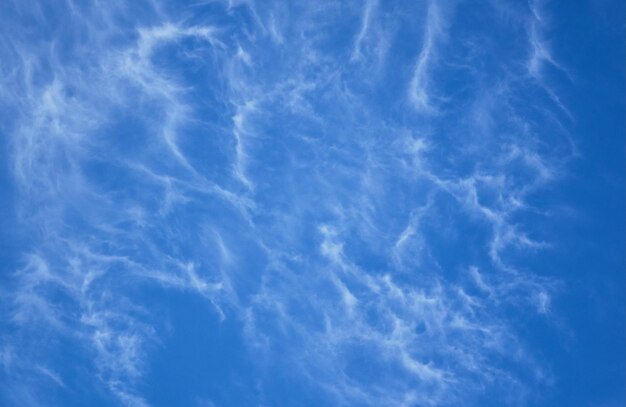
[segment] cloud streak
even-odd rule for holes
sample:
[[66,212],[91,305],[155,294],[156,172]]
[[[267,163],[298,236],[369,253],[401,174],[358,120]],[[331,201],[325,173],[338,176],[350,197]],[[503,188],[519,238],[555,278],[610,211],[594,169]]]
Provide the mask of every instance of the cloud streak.
[[[154,0],[138,8],[120,3],[58,6],[58,20],[48,10],[28,16],[45,23],[35,42],[21,29],[0,47],[0,61],[19,55],[17,67],[0,66],[13,80],[0,83],[0,100],[18,114],[5,124],[19,228],[29,239],[10,278],[10,295],[3,308],[13,333],[2,333],[0,365],[7,378],[2,390],[15,387],[29,404],[46,405],[45,396],[66,395],[86,382],[101,403],[134,406],[159,405],[158,363],[179,358],[185,348],[197,351],[184,370],[203,378],[208,370],[233,372],[224,392],[193,388],[193,380],[172,391],[215,405],[302,405],[306,393],[319,405],[414,406],[473,404],[488,397],[505,405],[530,404],[550,380],[549,368],[531,351],[515,320],[533,309],[532,319],[549,317],[558,280],[532,272],[523,260],[552,247],[526,217],[542,212],[535,194],[558,180],[571,153],[563,133],[542,139],[565,107],[552,92],[535,110],[526,107],[538,86],[550,87],[541,70],[547,64],[561,69],[537,27],[544,22],[536,7],[519,15],[517,28],[494,21],[500,39],[514,32],[526,32],[518,53],[504,54],[491,75],[482,72],[495,48],[476,53],[476,44],[487,41],[480,26],[464,42],[458,18],[468,5],[462,2],[428,2],[427,6],[373,1],[304,3],[203,2],[188,6]],[[276,394],[283,381],[297,389],[296,394]],[[56,351],[77,362],[67,368],[55,357]],[[499,19],[488,4],[480,6],[481,15]],[[26,10],[9,6],[16,19],[26,20]],[[418,53],[407,35],[420,32]],[[453,92],[443,78],[461,82]],[[244,354],[252,368],[235,364]],[[217,347],[205,360],[204,347]],[[238,390],[240,381],[255,389]]]

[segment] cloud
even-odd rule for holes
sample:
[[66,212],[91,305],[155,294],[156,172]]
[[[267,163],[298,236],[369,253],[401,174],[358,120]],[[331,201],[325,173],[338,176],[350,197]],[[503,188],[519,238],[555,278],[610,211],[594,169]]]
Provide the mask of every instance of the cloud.
[[428,4],[421,50],[418,56],[409,85],[408,92],[409,99],[413,106],[418,112],[425,113],[433,113],[437,111],[437,107],[433,103],[433,86],[432,71],[437,61],[439,42],[445,39],[446,31],[446,24],[440,2],[431,1]]
[[[542,213],[534,195],[558,179],[564,169],[556,139],[541,138],[552,125],[528,106],[545,65],[557,65],[538,27],[527,32],[531,55],[511,53],[498,58],[498,68],[483,75],[478,68],[491,63],[458,41],[452,3],[429,1],[423,25],[421,48],[415,56],[401,26],[420,18],[413,7],[382,2],[281,5],[249,2],[203,2],[189,7],[157,1],[142,14],[130,5],[77,5],[59,11],[65,35],[33,45],[25,31],[14,35],[0,56],[19,56],[16,69],[1,68],[16,80],[0,82],[0,98],[19,114],[7,125],[19,228],[31,240],[20,249],[20,265],[11,277],[9,318],[13,331],[0,354],[2,370],[13,374],[13,384],[32,394],[44,386],[24,379],[15,372],[30,371],[67,392],[76,385],[75,372],[53,357],[58,349],[78,349],[81,365],[94,389],[107,391],[123,406],[150,406],[152,358],[176,352],[173,337],[185,346],[195,339],[180,336],[200,315],[220,327],[210,337],[225,361],[253,353],[252,368],[228,367],[257,387],[246,400],[275,405],[271,389],[287,375],[301,389],[337,405],[454,405],[490,397],[506,404],[523,403],[548,380],[532,376],[543,369],[514,323],[517,315],[528,315],[529,304],[539,317],[550,315],[557,282],[534,274],[519,257],[539,255],[551,245],[525,215]],[[221,405],[228,395],[189,394],[198,404]],[[199,358],[187,368],[205,372],[208,364],[226,362]],[[458,91],[450,92],[440,77],[459,79]],[[238,341],[219,342],[234,325]],[[539,99],[537,110],[552,112],[554,105]],[[343,21],[346,15],[359,16],[357,29]],[[499,38],[509,38],[507,28],[494,23]],[[44,345],[37,332],[55,339]],[[538,13],[530,26],[544,24]],[[53,21],[43,13],[39,18],[51,25]],[[196,300],[209,307],[196,310]],[[64,23],[76,30],[65,34]]]
[[351,57],[352,60],[357,60],[361,58],[361,49],[362,43],[367,35],[369,30],[372,17],[376,10],[377,4],[377,0],[368,0],[365,4],[360,29],[356,37]]
[[527,68],[530,75],[537,79],[541,79],[544,65],[549,65],[557,69],[569,77],[571,76],[566,69],[553,57],[548,40],[547,42],[541,33],[546,26],[546,19],[543,2],[539,1],[534,1],[530,3],[530,8],[532,15],[530,19],[528,31],[529,31],[529,44],[531,48],[530,56],[527,63]]

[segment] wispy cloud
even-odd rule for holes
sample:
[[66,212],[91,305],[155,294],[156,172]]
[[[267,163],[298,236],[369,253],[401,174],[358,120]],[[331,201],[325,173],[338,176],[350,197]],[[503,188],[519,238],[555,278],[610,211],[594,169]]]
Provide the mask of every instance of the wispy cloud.
[[441,7],[446,5],[442,2],[430,1],[428,5],[424,26],[424,30],[421,49],[417,58],[408,89],[408,95],[410,101],[416,110],[422,113],[431,113],[436,112],[437,108],[435,101],[433,85],[433,70],[439,56],[438,49],[440,42],[444,40],[446,35],[446,23]]
[[[30,17],[42,22],[36,45],[23,29],[0,46],[0,61],[15,57],[16,67],[0,66],[11,80],[0,81],[0,101],[20,114],[6,119],[19,228],[30,240],[20,251],[20,266],[12,272],[7,317],[15,334],[2,335],[0,367],[25,394],[35,394],[44,381],[65,392],[76,386],[75,372],[54,358],[56,350],[77,349],[89,383],[129,406],[151,406],[151,358],[171,351],[172,342],[188,343],[181,333],[197,316],[196,302],[203,303],[203,316],[220,327],[206,346],[225,346],[221,336],[233,333],[232,349],[221,349],[215,354],[254,355],[253,369],[240,369],[232,378],[256,385],[245,400],[261,405],[276,405],[271,392],[283,375],[330,404],[392,406],[456,405],[491,396],[505,404],[522,404],[549,380],[515,323],[516,316],[551,317],[557,282],[548,275],[538,276],[519,258],[539,255],[553,244],[525,216],[542,212],[535,195],[559,179],[570,153],[559,135],[545,136],[564,107],[555,92],[528,108],[536,86],[550,87],[542,72],[547,64],[563,71],[542,33],[543,17],[537,5],[516,20],[531,52],[501,53],[496,63],[484,56],[495,51],[479,26],[471,40],[459,41],[454,10],[461,2],[428,2],[425,6],[371,1],[291,4],[219,1],[182,6],[165,1],[143,3],[145,10],[121,3],[59,6],[59,23],[41,9]],[[233,400],[221,394],[189,394],[198,404],[217,405]],[[209,363],[223,363],[223,359],[189,361],[203,375]],[[498,38],[509,39],[509,27],[497,20]],[[419,52],[413,48],[415,25],[421,33]],[[23,380],[22,371],[35,372],[40,381]],[[485,4],[484,18],[499,19]],[[38,331],[53,339],[43,344]],[[492,49],[476,52],[476,43]],[[12,11],[19,20],[25,10]]]

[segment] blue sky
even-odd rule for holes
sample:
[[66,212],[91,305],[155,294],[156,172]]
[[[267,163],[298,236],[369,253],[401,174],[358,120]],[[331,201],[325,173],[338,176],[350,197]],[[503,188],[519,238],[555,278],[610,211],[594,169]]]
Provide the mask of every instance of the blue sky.
[[548,0],[168,1],[3,0],[0,11],[0,406],[567,406],[618,407],[625,403],[624,203],[624,5],[618,0],[552,1]]

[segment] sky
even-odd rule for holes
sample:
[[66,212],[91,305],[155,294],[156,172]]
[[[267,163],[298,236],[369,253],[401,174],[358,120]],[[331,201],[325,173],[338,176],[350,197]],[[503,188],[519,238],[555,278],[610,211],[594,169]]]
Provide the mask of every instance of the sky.
[[169,0],[0,0],[0,406],[262,406],[560,406],[617,407],[626,404],[625,272],[625,150],[624,3],[618,0],[324,0],[314,1],[236,0],[183,1]]

